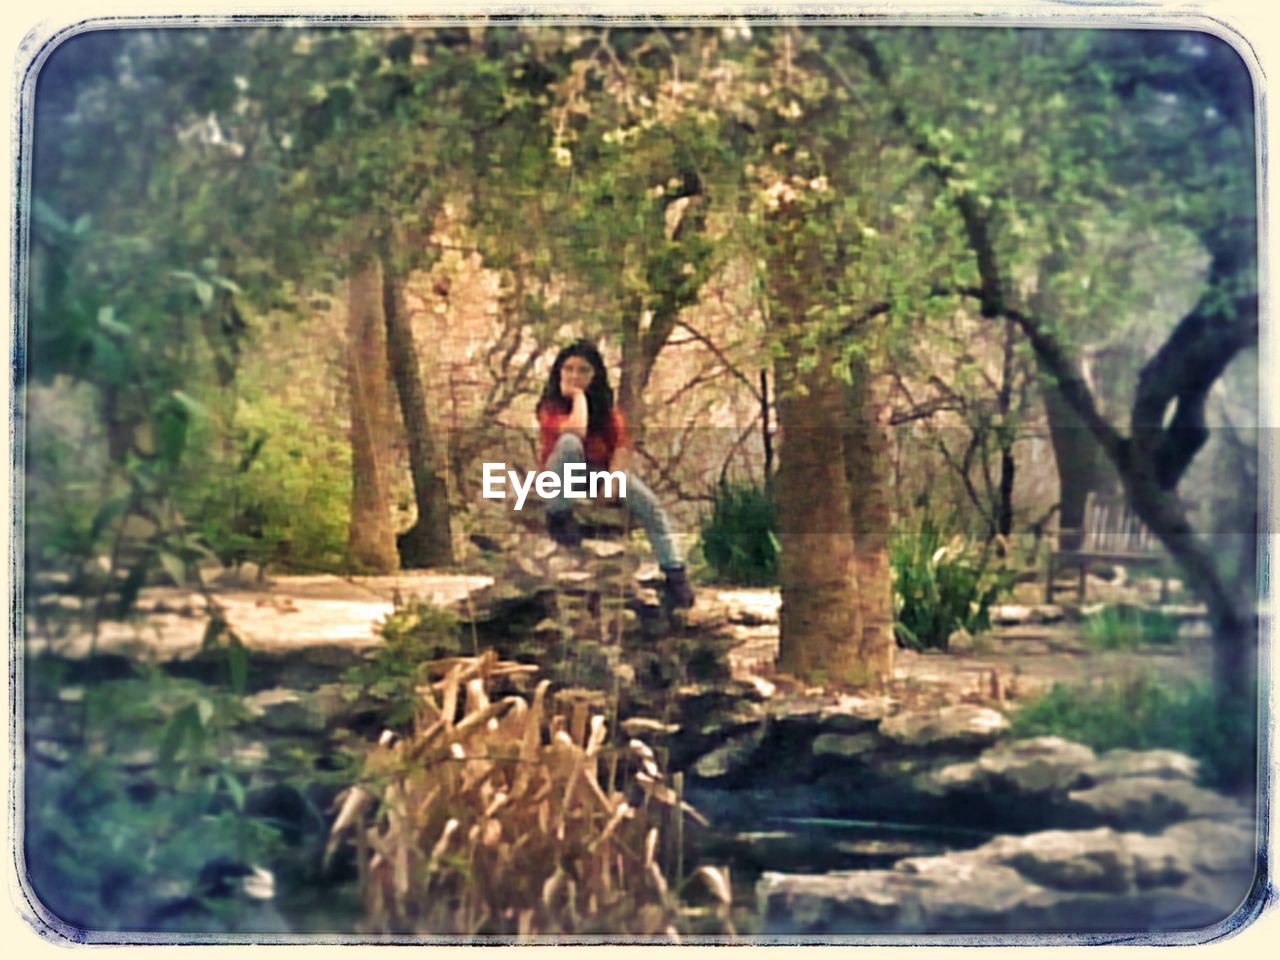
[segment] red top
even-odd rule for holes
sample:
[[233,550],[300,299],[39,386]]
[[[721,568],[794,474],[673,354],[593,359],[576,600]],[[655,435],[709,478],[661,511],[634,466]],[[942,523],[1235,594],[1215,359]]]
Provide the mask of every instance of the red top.
[[[624,418],[618,410],[614,407],[603,430],[596,432],[589,430],[583,442],[588,465],[597,469],[609,469],[614,453],[618,448],[631,446]],[[539,459],[540,469],[545,467],[561,431],[561,427],[571,414],[571,408],[559,412],[554,409],[553,404],[545,403],[539,405],[537,413],[540,430],[540,450]]]

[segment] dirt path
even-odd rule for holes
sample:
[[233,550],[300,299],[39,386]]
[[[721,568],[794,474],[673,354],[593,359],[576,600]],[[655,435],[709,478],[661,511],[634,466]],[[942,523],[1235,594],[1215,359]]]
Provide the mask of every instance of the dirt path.
[[[1207,639],[1129,651],[1101,652],[1086,647],[1078,623],[1061,622],[1050,624],[1022,624],[994,629],[964,654],[898,650],[894,684],[900,694],[929,701],[954,702],[965,699],[1016,699],[1036,694],[1053,683],[1152,674],[1169,680],[1207,676],[1211,656]],[[279,576],[264,584],[223,579],[212,591],[232,627],[251,648],[270,654],[329,647],[359,650],[380,643],[376,627],[393,609],[396,598],[420,597],[445,606],[462,606],[471,593],[493,583],[489,576],[421,571],[390,576]],[[204,598],[179,588],[149,588],[140,595],[137,615],[131,622],[103,624],[97,643],[99,651],[151,661],[185,658],[199,650],[207,623]],[[730,624],[740,641],[731,654],[731,667],[737,677],[772,676],[778,649],[778,595],[776,591],[704,587],[689,622],[692,627]],[[38,618],[29,618],[30,650],[39,653],[44,644],[66,656],[84,656],[93,641],[87,634],[72,634],[52,641],[42,640]]]

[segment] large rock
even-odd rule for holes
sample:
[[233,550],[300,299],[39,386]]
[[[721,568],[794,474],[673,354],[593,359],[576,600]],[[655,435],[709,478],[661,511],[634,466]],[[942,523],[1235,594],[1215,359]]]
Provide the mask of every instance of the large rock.
[[932,792],[994,790],[1041,795],[1065,790],[1079,782],[1083,772],[1095,759],[1093,751],[1086,746],[1055,737],[1039,737],[1002,743],[988,749],[974,762],[949,765],[922,779],[921,787]]
[[727,742],[699,758],[693,767],[693,772],[699,777],[705,779],[717,779],[727,777],[750,765],[753,757],[760,745],[763,738],[763,728],[758,728],[749,732],[730,738]]
[[1198,762],[1183,754],[1169,750],[1134,751],[1125,749],[1115,749],[1105,753],[1084,769],[1085,776],[1094,783],[1099,784],[1125,778],[1140,777],[1194,782],[1198,774]]
[[[897,933],[1102,931],[1193,928],[1219,922],[1235,909],[1248,889],[1250,860],[1242,845],[1245,830],[1193,820],[1156,837],[1104,828],[1085,831],[1047,831],[1024,836],[1001,836],[973,850],[899,860],[893,869],[836,872],[819,875],[764,873],[757,886],[766,932],[827,934],[879,932]],[[1198,860],[1206,849],[1225,842],[1233,852],[1213,864],[1221,871],[1210,870]]]
[[1130,777],[1109,781],[1089,789],[1069,792],[1068,798],[1078,811],[1096,822],[1122,828],[1153,832],[1178,821],[1197,818],[1228,819],[1240,816],[1242,812],[1237,804],[1222,795],[1196,786],[1184,780],[1169,780],[1152,777]]
[[885,737],[902,746],[913,748],[957,747],[979,747],[991,744],[1008,728],[1008,722],[1004,715],[991,708],[969,704],[959,704],[935,710],[905,712],[887,718],[879,724],[879,732]]
[[1053,830],[1020,837],[1002,837],[970,854],[974,858],[1012,867],[1029,880],[1042,886],[1060,890],[1122,892],[1129,890],[1134,883],[1135,871],[1132,854],[1121,836],[1107,827],[1090,831],[1071,831]]
[[1252,819],[1239,819],[1228,821],[1212,819],[1193,819],[1171,826],[1162,836],[1176,847],[1193,868],[1208,873],[1226,873],[1253,870],[1256,864],[1257,842],[1255,827]]
[[845,734],[841,733],[822,733],[814,739],[811,749],[815,757],[835,757],[848,759],[862,756],[875,750],[881,743],[880,738],[872,733]]

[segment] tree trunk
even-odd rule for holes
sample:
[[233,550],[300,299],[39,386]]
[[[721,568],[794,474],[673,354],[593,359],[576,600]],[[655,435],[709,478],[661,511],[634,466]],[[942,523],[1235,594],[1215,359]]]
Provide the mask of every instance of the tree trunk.
[[892,675],[895,644],[893,629],[893,597],[889,545],[893,516],[890,482],[889,441],[885,395],[865,363],[854,366],[852,383],[846,392],[847,415],[844,438],[844,466],[848,489],[857,575],[861,641],[859,656],[874,675],[887,678]]
[[631,429],[638,435],[644,419],[643,395],[650,371],[645,361],[644,343],[640,328],[643,307],[639,297],[630,299],[623,309],[620,368],[616,402]]
[[1013,522],[1013,498],[1016,470],[1014,451],[1016,432],[1011,421],[1014,373],[1014,349],[1016,337],[1016,325],[1011,321],[1006,321],[1005,325],[1000,389],[997,398],[997,408],[999,423],[996,433],[999,442],[1000,458],[1000,471],[995,519],[995,531],[1006,543],[1012,532]]
[[774,305],[771,321],[784,349],[775,366],[776,412],[781,444],[774,483],[780,544],[779,571],[781,599],[779,668],[806,682],[858,685],[887,679],[885,658],[865,659],[849,491],[845,470],[844,443],[847,399],[844,386],[834,379],[830,353],[802,344],[815,278],[823,276],[822,251],[805,230],[805,213],[785,205],[770,222],[769,288]]
[[1050,383],[1045,383],[1042,393],[1059,484],[1059,549],[1077,549],[1081,543],[1087,497],[1090,492],[1101,488],[1103,484],[1103,467],[1101,451],[1095,439],[1064,399],[1060,391]]
[[388,403],[386,328],[382,308],[382,292],[377,260],[356,265],[348,281],[348,365],[350,400],[350,435],[352,450],[352,500],[348,542],[352,560],[362,570],[381,574],[398,568],[395,535],[389,508],[392,418]]
[[397,388],[408,444],[411,472],[418,515],[413,527],[396,537],[402,566],[407,568],[444,566],[454,563],[450,527],[447,479],[435,448],[417,352],[403,293],[403,284],[391,242],[384,239],[380,257],[382,272],[382,303],[386,326],[388,365]]
[[[843,394],[823,364],[809,373],[800,373],[796,366],[799,350],[793,347],[777,368],[777,414],[782,441],[775,483],[780,544],[779,573],[781,598],[779,667],[807,682],[861,684],[882,679],[883,663],[867,663],[862,656],[862,632],[859,615],[857,570],[843,454]],[[804,388],[808,395],[796,396],[796,387]]]

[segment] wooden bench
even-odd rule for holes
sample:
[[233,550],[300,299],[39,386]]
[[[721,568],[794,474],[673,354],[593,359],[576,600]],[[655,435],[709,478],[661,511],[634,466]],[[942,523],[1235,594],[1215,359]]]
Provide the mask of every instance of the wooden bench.
[[[1049,552],[1045,584],[1045,603],[1053,603],[1058,572],[1075,567],[1079,572],[1077,590],[1078,600],[1084,600],[1087,574],[1094,562],[1118,566],[1154,568],[1161,572],[1161,604],[1168,600],[1168,556],[1160,542],[1133,513],[1123,497],[1105,497],[1089,493],[1079,547],[1072,549],[1056,549]],[[1059,544],[1063,533],[1072,531],[1059,531]]]

